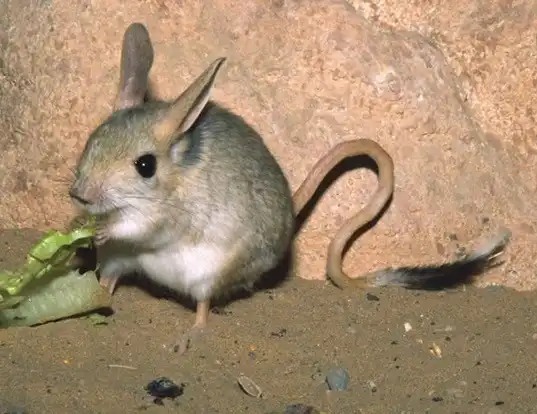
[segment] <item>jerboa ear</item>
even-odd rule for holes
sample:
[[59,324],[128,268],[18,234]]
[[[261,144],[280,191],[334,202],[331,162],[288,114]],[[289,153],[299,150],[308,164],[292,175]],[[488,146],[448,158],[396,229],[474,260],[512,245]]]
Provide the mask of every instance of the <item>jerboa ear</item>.
[[226,58],[222,57],[215,60],[169,107],[163,117],[157,123],[154,130],[155,136],[159,142],[165,145],[171,144],[179,136],[187,131],[195,122],[207,103],[216,77]]
[[126,109],[141,105],[144,101],[148,85],[148,75],[153,63],[154,55],[152,44],[146,27],[140,23],[132,23],[126,30],[124,34],[122,46],[119,91],[114,106],[115,110]]

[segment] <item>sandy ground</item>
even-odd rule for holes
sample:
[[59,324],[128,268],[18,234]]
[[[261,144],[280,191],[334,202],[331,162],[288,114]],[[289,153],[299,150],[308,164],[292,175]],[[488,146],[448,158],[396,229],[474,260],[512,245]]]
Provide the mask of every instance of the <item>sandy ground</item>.
[[[0,413],[200,413],[284,413],[287,406],[300,403],[331,413],[537,413],[537,364],[535,352],[537,334],[536,293],[516,293],[502,288],[467,288],[452,292],[434,293],[412,292],[395,289],[377,289],[366,292],[343,292],[328,283],[291,279],[276,288],[258,292],[253,297],[233,302],[211,317],[211,331],[182,357],[170,351],[170,344],[192,323],[194,314],[190,310],[167,298],[158,298],[136,285],[120,285],[114,297],[114,313],[105,324],[96,324],[86,316],[30,328],[13,328],[0,331]],[[39,234],[29,231],[0,232],[0,265],[5,268],[16,265]],[[162,375],[185,387],[183,394],[175,399],[158,400],[148,395],[143,386]],[[350,379],[347,391],[328,391],[324,376],[334,367],[342,367],[349,373]],[[244,394],[236,381],[241,374],[258,384],[263,393],[261,399]],[[435,345],[442,352],[440,357],[429,350]],[[404,323],[409,323],[412,329],[406,333]]]

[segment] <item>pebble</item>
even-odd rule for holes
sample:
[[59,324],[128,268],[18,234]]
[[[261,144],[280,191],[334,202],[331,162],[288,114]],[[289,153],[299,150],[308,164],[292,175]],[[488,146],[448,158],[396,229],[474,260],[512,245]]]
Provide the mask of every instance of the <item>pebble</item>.
[[240,375],[237,379],[237,381],[241,389],[247,394],[251,396],[256,398],[260,398],[262,394],[262,391],[260,387],[252,380],[244,375]]
[[320,411],[315,408],[311,406],[300,404],[294,404],[287,406],[285,409],[284,414],[321,414]]
[[325,377],[321,371],[316,371],[311,377],[313,381],[314,381],[319,384],[324,383],[325,381]]
[[372,301],[380,301],[380,298],[377,296],[370,293],[367,293],[366,296],[367,300]]
[[460,399],[464,397],[464,392],[462,389],[454,388],[450,388],[446,390],[446,393],[451,397],[453,397],[457,399]]
[[323,414],[322,412],[317,409],[311,406],[302,404],[291,404],[286,407],[283,411],[272,411],[266,414]]
[[145,386],[145,390],[152,396],[158,398],[167,398],[174,399],[177,397],[182,395],[184,390],[184,384],[177,385],[173,381],[166,377],[160,377],[150,382]]
[[338,391],[342,391],[347,390],[349,384],[350,378],[348,372],[344,368],[338,367],[330,370],[326,376],[326,381],[330,390]]
[[28,414],[28,410],[27,412],[24,408],[16,407],[11,407],[2,412],[2,414]]

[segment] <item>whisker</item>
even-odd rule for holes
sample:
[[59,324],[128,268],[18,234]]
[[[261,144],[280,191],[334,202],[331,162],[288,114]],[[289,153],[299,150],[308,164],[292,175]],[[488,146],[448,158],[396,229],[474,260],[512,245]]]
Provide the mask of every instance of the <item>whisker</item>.
[[128,200],[144,200],[148,201],[152,203],[157,203],[161,206],[170,207],[180,212],[178,215],[173,214],[168,216],[168,220],[171,220],[172,224],[178,220],[176,217],[180,217],[182,215],[180,213],[186,213],[181,204],[178,200],[170,199],[172,200],[165,200],[161,198],[138,194],[129,194],[123,196],[122,199],[123,201],[127,201],[129,208],[136,210],[139,214],[143,215],[145,219],[150,219],[154,224],[156,221],[152,215],[147,216],[147,211],[141,209],[139,205],[131,202]]
[[138,200],[144,200],[148,201],[157,202],[161,204],[179,209],[182,209],[180,203],[172,198],[171,200],[165,200],[161,198],[157,197],[153,197],[145,195],[138,195],[132,194],[134,195],[130,195],[124,196],[125,199]]

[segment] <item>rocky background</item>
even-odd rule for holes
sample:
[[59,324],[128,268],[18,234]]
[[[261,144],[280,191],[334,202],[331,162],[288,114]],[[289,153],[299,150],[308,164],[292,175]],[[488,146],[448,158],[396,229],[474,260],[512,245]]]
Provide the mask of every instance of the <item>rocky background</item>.
[[[448,259],[463,247],[471,247],[504,226],[514,233],[502,266],[488,273],[482,283],[500,283],[523,290],[537,287],[536,260],[537,256],[536,169],[537,0],[411,1],[276,0],[249,2],[234,0],[196,1],[151,0],[132,2],[113,0],[85,0],[77,2],[37,0],[5,0],[0,3],[0,182],[1,193],[0,228],[26,227],[43,230],[63,227],[74,214],[67,193],[73,167],[90,131],[109,114],[116,91],[121,41],[124,30],[133,20],[147,24],[157,53],[151,77],[156,95],[172,99],[217,56],[228,56],[228,61],[217,82],[213,98],[245,117],[265,138],[296,189],[317,159],[336,143],[357,137],[376,139],[393,156],[396,168],[396,191],[392,205],[376,226],[354,243],[345,260],[346,269],[355,275],[384,266],[407,265]],[[296,240],[296,272],[307,280],[323,278],[328,242],[345,219],[366,203],[376,186],[376,176],[365,168],[343,174],[323,196]]]

